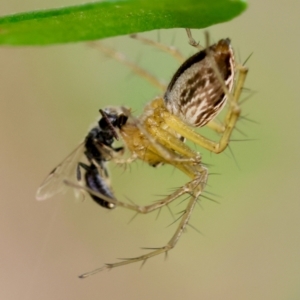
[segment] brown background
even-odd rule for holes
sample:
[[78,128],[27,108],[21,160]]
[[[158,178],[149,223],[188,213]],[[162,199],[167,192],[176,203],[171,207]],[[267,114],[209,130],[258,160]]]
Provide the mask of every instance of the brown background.
[[[9,299],[241,299],[300,299],[300,266],[299,169],[299,49],[299,0],[265,1],[254,0],[244,14],[231,22],[208,28],[213,40],[229,36],[241,61],[254,52],[248,64],[250,71],[246,86],[258,92],[244,104],[243,113],[259,124],[244,121],[238,126],[252,141],[231,143],[238,166],[229,152],[216,157],[200,149],[206,162],[213,165],[210,170],[221,175],[210,177],[208,190],[221,196],[218,205],[206,200],[194,212],[191,223],[204,234],[200,235],[190,228],[165,262],[162,256],[149,260],[141,270],[137,264],[102,273],[81,282],[76,276],[108,262],[114,262],[117,257],[130,257],[144,253],[138,248],[162,246],[175,230],[170,214],[164,209],[156,222],[156,215],[140,216],[127,225],[133,214],[121,209],[109,212],[100,208],[87,197],[86,201],[75,201],[72,193],[43,202],[35,201],[34,196],[36,189],[46,174],[71,151],[84,136],[91,122],[98,117],[98,109],[107,105],[128,105],[138,113],[146,103],[156,95],[157,91],[119,64],[105,57],[83,43],[50,47],[0,48],[0,133],[1,139],[0,222],[1,238],[0,299]],[[149,203],[186,181],[186,176],[171,168],[152,169],[145,165],[134,165],[127,173],[111,165],[114,188],[120,198],[128,197],[139,203]],[[163,79],[168,80],[177,67],[177,63],[158,51],[126,37],[106,41]],[[82,1],[1,0],[0,8],[2,14],[80,3]],[[187,44],[184,30],[162,31],[159,39],[166,44],[173,44],[189,56],[194,50]],[[203,41],[202,30],[193,31],[195,38]],[[176,205],[171,208],[174,214],[185,207]],[[157,40],[157,31],[146,35]],[[236,134],[235,139],[245,139],[242,135]]]

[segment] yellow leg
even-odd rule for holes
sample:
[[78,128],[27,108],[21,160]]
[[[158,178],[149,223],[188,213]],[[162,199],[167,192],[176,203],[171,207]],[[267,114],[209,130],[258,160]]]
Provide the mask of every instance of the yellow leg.
[[[234,93],[231,98],[232,100],[229,99],[229,108],[224,121],[224,130],[219,142],[215,142],[208,139],[197,133],[192,129],[179,120],[175,116],[170,114],[169,116],[165,118],[167,126],[168,125],[177,132],[189,140],[202,147],[206,149],[215,153],[220,153],[225,150],[228,144],[233,130],[240,115],[240,109],[238,103],[246,77],[248,70],[246,67],[240,67],[238,78]],[[211,123],[218,129],[222,127],[215,126],[215,123]]]
[[157,88],[162,91],[166,91],[166,85],[160,81],[154,76],[150,73],[128,59],[123,53],[115,51],[115,50],[108,47],[101,43],[89,42],[89,45],[99,50],[105,54],[106,55],[125,65],[134,72],[138,75],[145,79],[151,84]]
[[[181,220],[175,232],[172,237],[166,245],[160,248],[147,248],[154,250],[144,255],[133,258],[124,258],[121,262],[105,264],[101,267],[94,270],[90,272],[85,273],[79,276],[79,278],[85,278],[92,275],[105,270],[141,261],[146,261],[147,259],[160,254],[165,253],[174,248],[186,227],[188,223],[196,203],[205,187],[207,181],[208,173],[206,168],[197,166],[199,171],[200,171],[195,179],[186,184],[171,195],[151,205],[141,207],[128,204],[124,205],[120,202],[116,200],[116,205],[131,209],[136,211],[139,213],[148,213],[152,211],[168,204],[179,197],[185,193],[191,194],[191,197],[185,210],[181,218]],[[103,196],[96,193],[92,192],[97,196],[99,196],[103,198]],[[80,187],[90,192],[92,190],[86,188]]]
[[145,44],[147,44],[156,48],[171,55],[172,56],[177,60],[178,60],[181,65],[185,60],[186,59],[181,53],[178,49],[172,46],[168,46],[164,44],[160,43],[144,37],[140,35],[136,34],[131,34],[133,35],[129,36],[140,41]]

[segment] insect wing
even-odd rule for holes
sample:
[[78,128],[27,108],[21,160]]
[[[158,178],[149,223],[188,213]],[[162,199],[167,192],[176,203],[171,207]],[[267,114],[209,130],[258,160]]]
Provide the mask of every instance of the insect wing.
[[71,178],[73,179],[76,173],[76,169],[79,161],[80,156],[82,156],[85,149],[85,143],[83,142],[78,145],[76,149],[69,154],[58,166],[53,169],[43,182],[38,189],[36,193],[36,200],[45,200],[52,197],[57,194],[65,192],[67,187],[64,182],[64,180]]

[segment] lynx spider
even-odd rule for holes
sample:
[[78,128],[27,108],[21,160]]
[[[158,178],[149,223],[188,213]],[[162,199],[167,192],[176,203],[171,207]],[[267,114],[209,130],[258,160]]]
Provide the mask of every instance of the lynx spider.
[[[189,29],[186,28],[190,45],[201,50],[187,60],[176,49],[134,34],[134,38],[167,52],[182,63],[180,67],[167,87],[146,71],[130,61],[122,54],[101,44],[92,44],[108,56],[124,64],[164,92],[164,96],[155,98],[146,106],[142,115],[136,118],[131,115],[130,110],[124,107],[115,108],[111,107],[102,110],[110,113],[123,114],[129,117],[127,123],[117,131],[126,146],[132,155],[128,160],[121,160],[112,156],[112,160],[118,163],[130,163],[137,158],[154,166],[161,164],[169,164],[185,173],[191,180],[170,195],[150,205],[140,206],[119,201],[100,195],[103,199],[114,204],[143,214],[147,214],[168,204],[184,194],[189,194],[190,198],[175,232],[167,244],[160,248],[145,248],[153,251],[134,258],[123,259],[119,262],[107,264],[90,272],[78,276],[82,279],[106,269],[110,269],[140,261],[144,262],[149,258],[167,252],[174,248],[188,223],[196,203],[207,183],[208,171],[201,163],[201,156],[185,144],[182,138],[187,139],[208,150],[215,153],[220,153],[224,151],[228,144],[233,130],[240,115],[239,101],[248,70],[245,66],[236,64],[229,39],[224,39],[213,45],[203,48],[194,40]],[[218,142],[210,140],[192,130],[190,126],[201,127],[205,125],[222,136]],[[215,122],[214,118],[224,107],[227,99],[228,109],[222,124]],[[84,189],[93,195],[100,196],[94,191],[66,180],[66,184],[80,189]],[[206,35],[206,44],[209,45],[208,33]],[[197,85],[200,85],[201,91],[197,90]],[[234,73],[238,72],[237,79]]]

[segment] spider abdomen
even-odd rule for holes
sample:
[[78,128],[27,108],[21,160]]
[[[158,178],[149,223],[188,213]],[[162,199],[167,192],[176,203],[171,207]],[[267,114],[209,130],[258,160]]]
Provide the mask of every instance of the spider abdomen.
[[215,117],[222,109],[226,102],[227,95],[232,90],[234,78],[234,64],[233,53],[229,39],[222,39],[217,43],[208,48],[197,53],[188,59],[178,70],[174,75],[170,83],[164,96],[165,105],[169,112],[175,115],[187,124],[194,127],[201,127],[205,125]]

